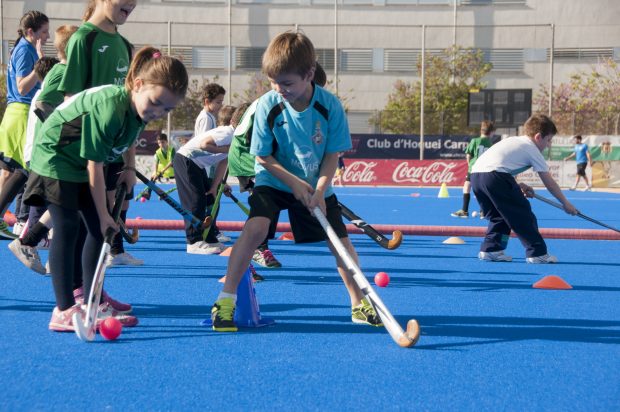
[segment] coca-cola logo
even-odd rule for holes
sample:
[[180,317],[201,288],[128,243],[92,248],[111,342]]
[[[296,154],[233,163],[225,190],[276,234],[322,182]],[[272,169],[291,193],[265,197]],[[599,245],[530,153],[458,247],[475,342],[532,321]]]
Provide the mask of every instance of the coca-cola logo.
[[408,162],[401,162],[394,170],[392,178],[395,183],[409,182],[413,183],[434,184],[449,183],[456,179],[452,170],[457,166],[456,163],[448,162],[435,162],[417,167],[413,166],[410,167]]
[[342,176],[344,181],[350,183],[370,183],[378,180],[373,169],[377,164],[376,162],[355,161],[347,166]]

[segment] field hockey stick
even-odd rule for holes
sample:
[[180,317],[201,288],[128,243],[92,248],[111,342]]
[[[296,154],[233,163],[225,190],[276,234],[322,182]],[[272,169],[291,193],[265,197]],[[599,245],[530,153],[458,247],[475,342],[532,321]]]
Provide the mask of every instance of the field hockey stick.
[[127,168],[136,172],[136,177],[155,192],[159,197],[169,205],[176,211],[187,221],[195,228],[198,229],[206,227],[210,224],[208,221],[209,217],[203,221],[201,221],[197,218],[190,212],[185,209],[162,189],[134,168]]
[[230,197],[233,201],[244,213],[245,214],[249,216],[250,211],[247,207],[246,205],[245,205],[237,198],[231,193],[230,192],[228,193],[223,193],[228,197]]
[[[96,331],[96,322],[102,293],[106,267],[106,257],[110,254],[112,241],[115,235],[115,230],[112,228],[108,228],[104,236],[104,241],[99,256],[88,299],[86,314],[83,320],[78,312],[74,313],[72,319],[76,334],[81,341],[90,341],[94,340]],[[121,184],[119,188],[117,189],[112,213],[112,217],[115,222],[119,222],[122,206],[127,190],[126,184]]]
[[165,191],[166,194],[169,194],[177,190],[177,187],[174,187]]
[[[141,193],[136,196],[134,200],[136,201],[140,201],[140,199],[144,197],[145,199],[150,200],[150,198],[152,190],[148,185],[145,189],[143,189]],[[150,179],[151,182],[155,182],[162,178],[165,171],[165,170],[160,171],[155,177]],[[170,164],[165,168],[167,169]],[[168,193],[170,192],[165,192]]]
[[[579,217],[586,220],[598,225],[614,231],[620,233],[620,230],[616,228],[611,226],[578,212],[577,215]],[[534,193],[535,198],[544,202],[559,209],[564,210],[563,206],[561,204]]]
[[391,250],[398,248],[403,240],[403,235],[401,231],[397,230],[393,232],[392,239],[389,239],[375,229],[343,204],[338,202],[344,216],[353,224],[382,247]]
[[408,320],[406,331],[404,331],[376,293],[358,266],[352,258],[343,244],[319,208],[315,206],[313,213],[325,231],[329,239],[336,249],[340,258],[343,260],[347,268],[352,273],[353,278],[365,297],[370,303],[380,317],[385,327],[392,338],[400,347],[411,347],[415,345],[419,339],[420,329],[417,321],[414,319]]
[[130,233],[125,224],[122,220],[119,220],[119,230],[124,240],[130,244],[136,244],[139,239],[139,232],[138,228],[133,228]]
[[212,224],[215,220],[219,212],[219,207],[221,199],[222,194],[227,181],[228,173],[228,169],[227,169],[222,180],[219,184],[217,194],[209,216],[204,220],[207,224],[203,232],[203,240],[206,240],[212,226]]

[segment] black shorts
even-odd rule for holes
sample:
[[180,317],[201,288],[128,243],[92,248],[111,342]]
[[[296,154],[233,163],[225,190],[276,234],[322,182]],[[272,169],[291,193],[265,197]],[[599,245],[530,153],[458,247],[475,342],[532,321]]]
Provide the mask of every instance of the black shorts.
[[31,206],[41,207],[51,203],[72,210],[79,210],[91,206],[93,202],[88,182],[77,183],[41,176],[34,172],[31,172],[26,185],[26,189],[22,199],[24,203]]
[[21,164],[20,164],[11,158],[5,157],[3,152],[0,152],[0,169],[6,170],[12,173],[16,170],[18,169],[22,169],[22,168]]
[[577,175],[579,176],[586,177],[586,171],[587,163],[578,163],[577,166]]
[[469,171],[466,176],[465,182],[466,180],[466,182],[470,182],[471,180],[470,181],[471,177],[471,173]]
[[[121,163],[111,163],[104,165],[104,176],[106,188],[106,191],[116,191],[117,185],[118,180],[123,170],[124,163],[120,162]],[[133,187],[125,196],[125,200],[129,200],[133,199],[134,195]]]
[[[290,193],[278,190],[268,186],[256,186],[248,200],[251,208],[249,218],[256,217],[265,217],[272,221],[278,218],[280,211],[286,209],[288,210],[291,227],[296,243],[306,243],[323,241],[327,239],[327,236],[317,219],[310,214],[309,210]],[[335,195],[331,195],[325,199],[327,213],[326,218],[339,238],[344,238],[348,237],[347,230],[345,225],[342,220],[342,216],[338,201]]]

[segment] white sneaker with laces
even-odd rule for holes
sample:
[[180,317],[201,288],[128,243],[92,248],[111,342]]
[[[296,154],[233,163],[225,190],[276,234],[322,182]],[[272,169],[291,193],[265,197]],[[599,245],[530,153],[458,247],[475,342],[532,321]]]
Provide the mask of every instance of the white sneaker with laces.
[[46,237],[42,239],[41,240],[37,246],[37,249],[40,250],[49,250],[50,244],[51,242],[49,238],[47,237]]
[[28,245],[22,245],[20,239],[15,239],[7,246],[10,250],[18,259],[22,264],[40,274],[44,275],[46,274],[46,270],[41,261],[36,247],[26,246]]
[[220,233],[216,235],[218,242],[222,243],[229,242],[232,240],[231,237],[228,236],[222,233]]
[[557,257],[553,255],[547,254],[535,257],[530,257],[526,258],[527,263],[536,264],[540,264],[557,263],[558,261]]
[[510,262],[512,261],[512,257],[504,254],[504,251],[487,252],[483,252],[481,251],[478,255],[479,259],[481,260],[497,262]]
[[222,252],[225,248],[223,244],[218,242],[219,243],[207,243],[203,241],[200,241],[193,244],[188,244],[186,248],[187,253],[192,254],[200,254],[205,255],[218,254]]
[[26,226],[26,222],[17,221],[13,226],[12,231],[16,236],[19,236],[22,232]]
[[125,252],[113,256],[111,255],[108,256],[109,262],[107,261],[108,266],[140,266],[144,264],[144,262],[142,259],[138,259],[134,257],[127,252]]

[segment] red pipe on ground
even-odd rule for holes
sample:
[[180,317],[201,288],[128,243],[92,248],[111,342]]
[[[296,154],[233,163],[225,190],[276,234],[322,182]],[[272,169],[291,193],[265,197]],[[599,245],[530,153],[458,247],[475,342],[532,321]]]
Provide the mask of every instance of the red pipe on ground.
[[[379,232],[390,236],[395,231],[400,231],[405,235],[434,236],[444,236],[483,237],[486,231],[486,227],[464,226],[435,226],[413,225],[396,225],[375,224],[371,225]],[[609,240],[620,240],[620,234],[609,230],[583,229],[557,228],[541,228],[540,231],[544,238],[553,239]],[[127,227],[132,228],[158,230],[184,230],[184,224],[182,220],[161,220],[139,219],[127,219]],[[233,221],[217,221],[218,229],[225,231],[241,231],[245,222]],[[278,223],[277,232],[291,232],[290,223]],[[347,224],[348,233],[364,233],[359,229],[351,224]]]

